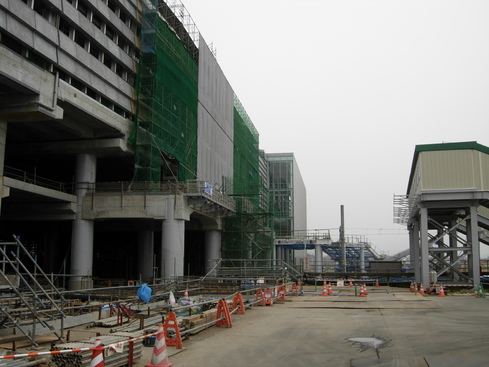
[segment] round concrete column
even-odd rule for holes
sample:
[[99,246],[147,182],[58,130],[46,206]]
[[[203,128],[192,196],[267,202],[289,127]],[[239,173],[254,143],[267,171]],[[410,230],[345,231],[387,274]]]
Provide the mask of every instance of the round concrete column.
[[175,199],[169,198],[167,201],[167,217],[162,224],[162,237],[161,266],[160,268],[163,280],[175,279],[177,277],[184,275],[184,243],[185,225],[184,220],[175,219],[174,215],[175,205]]
[[[217,269],[215,267],[220,257],[221,247],[221,232],[217,230],[207,230],[205,233],[205,260],[204,258],[205,264],[205,271],[207,275],[216,276],[217,274]],[[208,273],[212,270],[213,271],[209,274]]]
[[76,156],[75,183],[75,193],[77,197],[77,209],[76,218],[73,223],[72,230],[71,269],[71,274],[76,275],[69,280],[69,286],[70,290],[92,288],[93,286],[92,274],[93,268],[93,246],[94,222],[90,220],[82,220],[82,211],[83,197],[93,190],[96,179],[96,156],[88,154],[81,154]]
[[153,269],[154,265],[153,261],[154,255],[154,231],[141,231],[138,235],[138,271],[140,275],[142,281],[148,283],[153,277]]
[[321,244],[316,243],[315,246],[315,271],[319,273],[322,272],[322,249]]

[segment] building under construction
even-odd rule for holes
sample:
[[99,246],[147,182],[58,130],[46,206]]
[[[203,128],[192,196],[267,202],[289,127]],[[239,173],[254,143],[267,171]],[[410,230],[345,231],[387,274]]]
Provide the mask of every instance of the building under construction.
[[8,242],[17,234],[46,272],[69,275],[69,288],[74,289],[90,288],[98,281],[108,278],[126,280],[170,279],[184,275],[203,275],[214,269],[220,257],[273,258],[273,209],[266,174],[266,156],[259,151],[259,134],[185,8],[179,1],[7,0],[0,4],[0,154],[1,198],[0,239]]

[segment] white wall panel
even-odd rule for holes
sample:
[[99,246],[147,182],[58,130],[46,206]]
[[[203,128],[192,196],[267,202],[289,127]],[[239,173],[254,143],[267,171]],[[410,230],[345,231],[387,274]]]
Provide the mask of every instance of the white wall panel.
[[198,111],[198,156],[197,169],[198,179],[207,181],[213,185],[221,186],[223,177],[233,177],[233,121],[234,93],[212,53],[206,44],[202,37],[200,37],[199,56],[199,77],[198,96],[199,100]]

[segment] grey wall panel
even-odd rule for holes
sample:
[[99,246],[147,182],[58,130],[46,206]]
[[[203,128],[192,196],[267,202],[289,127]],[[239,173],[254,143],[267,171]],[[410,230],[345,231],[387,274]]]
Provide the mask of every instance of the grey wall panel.
[[218,64],[214,56],[201,37],[199,52],[199,65],[198,96],[199,100],[198,111],[198,156],[197,169],[198,179],[207,181],[213,185],[221,185],[224,177],[233,177],[233,121],[234,93]]
[[296,160],[293,155],[293,182],[294,188],[293,192],[294,198],[293,197],[294,211],[294,230],[307,230],[307,201],[306,188],[302,177]]

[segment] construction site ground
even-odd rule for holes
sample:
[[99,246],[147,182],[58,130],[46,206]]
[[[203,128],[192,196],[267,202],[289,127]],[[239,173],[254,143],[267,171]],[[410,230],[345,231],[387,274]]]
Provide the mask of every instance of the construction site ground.
[[[183,341],[184,348],[180,350],[168,346],[169,360],[176,367],[217,366],[250,367],[297,366],[353,366],[357,367],[378,366],[415,367],[421,366],[438,367],[472,367],[489,366],[489,299],[468,295],[449,295],[443,297],[411,293],[408,289],[384,287],[368,287],[368,297],[354,297],[353,290],[348,288],[334,289],[335,295],[321,296],[321,287],[307,286],[301,296],[288,296],[286,301],[272,306],[254,306],[243,315],[232,315],[233,327],[211,327]],[[150,363],[153,348],[145,346],[141,360],[135,366],[142,367]]]
[[[168,345],[169,362],[175,367],[220,366],[244,367],[305,366],[364,367],[375,366],[410,367],[472,367],[489,366],[489,298],[476,297],[475,293],[455,294],[448,291],[446,297],[416,294],[405,288],[369,286],[367,297],[355,297],[353,287],[333,287],[333,295],[322,296],[322,287],[306,286],[300,296],[292,296],[271,306],[255,306],[246,309],[245,314],[232,314],[232,327],[220,326],[211,326],[183,341],[183,350]],[[75,341],[93,337],[96,333],[107,334],[107,329],[81,326],[70,330],[70,339]],[[155,347],[143,346],[141,358],[134,362],[133,367],[144,367],[150,364]],[[40,339],[36,351],[18,344],[17,353],[41,352],[48,349],[55,338]]]

